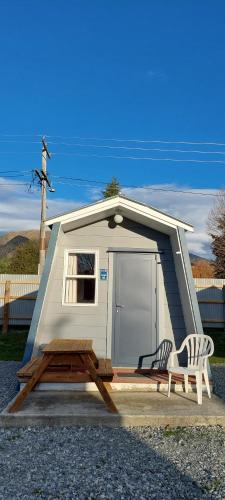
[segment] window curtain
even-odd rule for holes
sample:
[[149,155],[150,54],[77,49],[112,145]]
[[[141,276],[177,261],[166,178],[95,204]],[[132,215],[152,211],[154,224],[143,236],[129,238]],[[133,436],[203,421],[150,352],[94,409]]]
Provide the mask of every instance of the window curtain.
[[[65,289],[65,302],[68,303],[76,303],[77,301],[77,280],[72,278],[66,278]],[[67,275],[76,275],[77,273],[77,255],[75,254],[69,254],[68,256],[68,260]]]
[[72,278],[68,278],[66,279],[65,288],[65,302],[68,303],[77,303],[77,280]]
[[68,264],[67,275],[77,275],[77,255],[75,254],[69,254],[68,257]]

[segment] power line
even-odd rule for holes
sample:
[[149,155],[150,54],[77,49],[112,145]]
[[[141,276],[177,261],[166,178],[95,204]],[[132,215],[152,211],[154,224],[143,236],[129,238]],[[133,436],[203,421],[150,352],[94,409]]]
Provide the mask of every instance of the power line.
[[[47,138],[72,139],[87,140],[118,142],[147,143],[151,144],[151,143],[155,144],[159,143],[160,144],[177,144],[198,145],[221,146],[225,147],[225,143],[220,142],[216,141],[190,141],[184,140],[180,141],[176,140],[170,140],[152,139],[148,140],[146,139],[114,138],[96,137],[90,136],[92,137],[85,137],[77,135],[75,136],[53,135],[45,135],[46,139]],[[30,137],[32,138],[37,137],[39,138],[43,136],[43,134],[0,134],[0,137]]]
[[[223,194],[217,193],[219,194],[209,193],[203,193],[199,191],[195,192],[190,190],[180,190],[176,189],[160,188],[155,188],[148,186],[126,185],[121,184],[121,187],[127,189],[138,189],[155,191],[172,192],[185,194],[189,194],[203,196],[211,196],[215,197],[220,196],[224,196]],[[103,181],[86,179],[61,176],[52,176],[56,179],[59,179],[71,181],[82,182],[91,184],[102,185],[106,185],[109,183],[105,181]],[[68,183],[64,183],[68,185],[70,184]]]
[[[225,161],[221,160],[201,160],[186,158],[188,159],[180,158],[157,158],[141,156],[131,156],[109,155],[101,155],[90,153],[60,152],[55,151],[50,154],[53,156],[76,156],[82,158],[94,158],[103,159],[107,158],[117,160],[124,160],[159,161],[169,161],[177,163],[218,163],[225,164]],[[39,154],[38,151],[0,151],[0,154]]]
[[[175,149],[157,148],[131,147],[129,146],[120,146],[92,144],[73,143],[61,142],[48,141],[48,144],[64,146],[85,147],[101,148],[116,149],[132,150],[149,151],[172,152],[184,153],[211,154],[218,154],[225,155],[225,151],[212,151],[190,150]],[[39,141],[32,141],[4,140],[0,140],[0,143],[18,144],[18,143],[22,144],[26,143],[27,144],[39,144]],[[184,142],[180,142],[180,144],[184,144]],[[151,141],[154,142],[161,142],[159,141]],[[190,143],[185,142],[186,145]],[[201,144],[199,143],[192,143],[195,144]]]
[[201,154],[216,154],[225,155],[225,151],[212,151],[190,150],[175,149],[155,148],[145,148],[141,147],[119,146],[114,146],[106,145],[92,144],[70,143],[60,142],[62,143],[53,142],[49,141],[49,144],[58,145],[69,146],[91,148],[115,149],[124,150],[130,150],[147,151],[168,152],[189,153],[196,154],[194,153]]
[[[89,144],[75,143],[59,142],[49,141],[48,143],[53,145],[62,146],[68,146],[86,148],[90,148],[120,150],[144,151],[165,152],[169,152],[195,154],[221,155],[225,155],[225,151],[209,151],[181,149],[153,148],[137,147],[123,146],[119,146],[99,144]],[[0,143],[9,143],[15,144],[13,143],[28,144],[39,144],[39,141],[25,141],[9,140],[11,141],[5,140],[0,140]],[[4,152],[0,151],[0,153],[4,154],[8,154],[8,152]],[[17,152],[12,151],[9,153],[17,154]],[[33,154],[37,152],[29,152]],[[29,153],[28,151],[23,153]]]
[[[0,171],[0,177],[9,178],[27,177],[33,172],[31,170],[23,171],[10,170],[8,171]],[[12,175],[11,173],[12,171]],[[8,174],[9,172],[9,176]]]
[[[121,188],[128,189],[134,189],[147,191],[166,192],[171,192],[179,194],[185,194],[197,196],[204,196],[208,197],[209,196],[213,197],[224,196],[224,195],[217,193],[219,194],[205,193],[188,191],[182,190],[158,188],[152,188],[148,186],[126,185],[121,185]],[[61,181],[56,181],[57,184],[63,184],[67,186],[71,184]],[[83,183],[83,187],[91,187],[91,180],[90,183],[84,184]],[[77,187],[81,187],[78,183],[77,185],[76,183]],[[96,186],[99,185],[97,182]],[[105,182],[104,185],[106,184]]]
[[43,136],[43,134],[0,134],[0,137],[39,137],[39,138]]
[[52,152],[52,155],[56,156],[74,156],[88,158],[94,158],[103,159],[107,158],[112,159],[134,160],[147,161],[160,161],[188,163],[201,163],[205,164],[209,163],[213,163],[225,164],[225,161],[221,160],[206,160],[188,159],[168,158],[164,158],[142,157],[126,156],[112,155],[108,155],[86,154],[70,152]]
[[22,173],[26,173],[31,172],[27,170],[27,171],[12,170],[3,170],[5,171],[0,171],[0,175],[2,173],[6,174],[4,173],[13,173],[17,172]]
[[202,141],[183,141],[171,140],[173,141],[165,140],[155,140],[133,139],[128,139],[114,138],[92,137],[72,136],[48,135],[45,137],[51,138],[72,139],[86,140],[105,141],[122,142],[143,143],[147,143],[174,144],[179,144],[200,145],[221,146],[225,146],[225,143],[210,141],[212,142]]
[[[211,154],[225,155],[225,152],[221,151],[211,151],[193,150],[173,148],[168,149],[166,148],[149,148],[134,146],[136,147],[124,146],[126,145],[118,146],[103,144],[93,144],[71,143],[62,142],[58,143],[53,141],[50,144],[75,147],[104,149],[142,151],[167,152],[183,153],[188,154],[206,154],[213,155]],[[52,154],[56,155],[90,157],[101,159],[101,158],[118,159],[153,161],[164,161],[194,163],[225,163],[224,161],[215,159],[211,160],[202,160],[186,158],[161,158],[128,156],[112,155],[98,155],[89,153],[87,154],[83,154],[72,152],[53,152]],[[150,143],[173,144],[192,144],[201,145],[201,144],[225,146],[225,143],[178,141],[145,140],[127,139],[115,139],[93,138],[74,136],[71,139],[75,138],[83,140],[95,140],[125,142]],[[39,154],[39,151],[0,151],[0,154]],[[2,140],[0,143],[18,143],[39,144],[39,141],[22,141],[12,140],[8,141]],[[62,136],[47,136],[50,137],[64,137]]]
[[[148,186],[128,185],[122,184],[120,188],[129,189],[146,190],[160,192],[169,192],[194,195],[195,196],[209,196],[213,197],[224,196],[223,194],[217,193],[219,194],[209,193],[204,193],[200,191],[183,190],[168,188],[156,188]],[[56,179],[55,182],[60,184],[71,185],[71,182],[72,181],[78,182],[87,183],[90,185],[107,185],[108,183],[107,181],[95,180],[79,178],[68,177],[62,176],[52,176],[52,178]],[[18,183],[11,182],[13,183],[0,183],[0,186],[29,186],[30,184],[29,182],[25,183],[20,182]],[[70,182],[62,182],[66,180],[70,181]]]
[[0,186],[17,186],[15,185],[24,186],[29,186],[29,182],[25,183],[0,183]]
[[4,178],[15,178],[22,177],[26,177],[26,175],[24,174],[18,174],[14,175],[4,175]]
[[24,141],[18,140],[0,140],[0,143],[7,143],[12,144],[10,143],[15,144],[13,143],[20,144],[39,144],[39,141],[26,141],[22,140]]
[[37,154],[41,152],[35,151],[0,151],[0,154]]

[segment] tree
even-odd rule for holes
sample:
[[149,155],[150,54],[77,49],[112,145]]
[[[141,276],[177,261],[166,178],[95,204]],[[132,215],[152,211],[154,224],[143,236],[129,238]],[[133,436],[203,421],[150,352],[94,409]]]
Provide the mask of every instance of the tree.
[[107,198],[118,195],[120,192],[120,186],[119,182],[116,177],[112,177],[112,178],[111,182],[107,184],[105,189],[102,193],[105,199],[106,198]]
[[211,211],[209,215],[208,222],[208,232],[212,239],[212,251],[215,256],[214,269],[215,269],[214,274],[215,277],[225,279],[225,190],[218,193],[214,207]]
[[9,259],[6,257],[2,257],[0,260],[0,273],[4,274],[9,272]]
[[8,269],[8,272],[14,274],[36,274],[38,271],[39,254],[38,243],[39,242],[31,240],[26,243],[17,247],[15,251],[11,257]]
[[192,269],[193,277],[196,278],[210,278],[214,277],[214,272],[215,272],[214,268],[214,264],[209,262],[205,260],[196,260],[192,265]]

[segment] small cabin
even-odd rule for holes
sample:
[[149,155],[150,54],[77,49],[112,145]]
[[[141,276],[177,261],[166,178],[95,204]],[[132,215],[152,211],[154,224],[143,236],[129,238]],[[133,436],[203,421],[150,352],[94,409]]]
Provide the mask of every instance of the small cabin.
[[187,334],[194,333],[202,333],[202,327],[191,270],[185,235],[187,231],[194,231],[192,226],[157,209],[120,195],[99,201],[71,212],[54,217],[46,221],[51,230],[51,236],[25,352],[24,362],[41,353],[41,346],[54,338],[79,339],[92,339],[94,351],[100,358],[111,358],[113,367],[125,367],[138,368],[142,360],[142,367],[148,366],[148,355],[158,351],[160,346],[168,341],[177,349]]

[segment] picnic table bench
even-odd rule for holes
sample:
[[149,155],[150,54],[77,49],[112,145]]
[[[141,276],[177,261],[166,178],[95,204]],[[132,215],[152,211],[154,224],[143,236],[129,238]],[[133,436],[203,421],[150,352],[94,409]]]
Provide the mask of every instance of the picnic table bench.
[[107,407],[110,412],[118,412],[107,389],[110,388],[109,382],[112,380],[113,376],[112,364],[110,359],[98,359],[95,354],[92,348],[92,340],[83,340],[55,339],[44,347],[42,357],[37,357],[33,358],[23,367],[16,373],[20,381],[26,384],[19,393],[9,409],[9,412],[16,412],[19,408],[25,399],[38,383],[43,382],[65,382],[71,383],[94,382],[103,398]]

